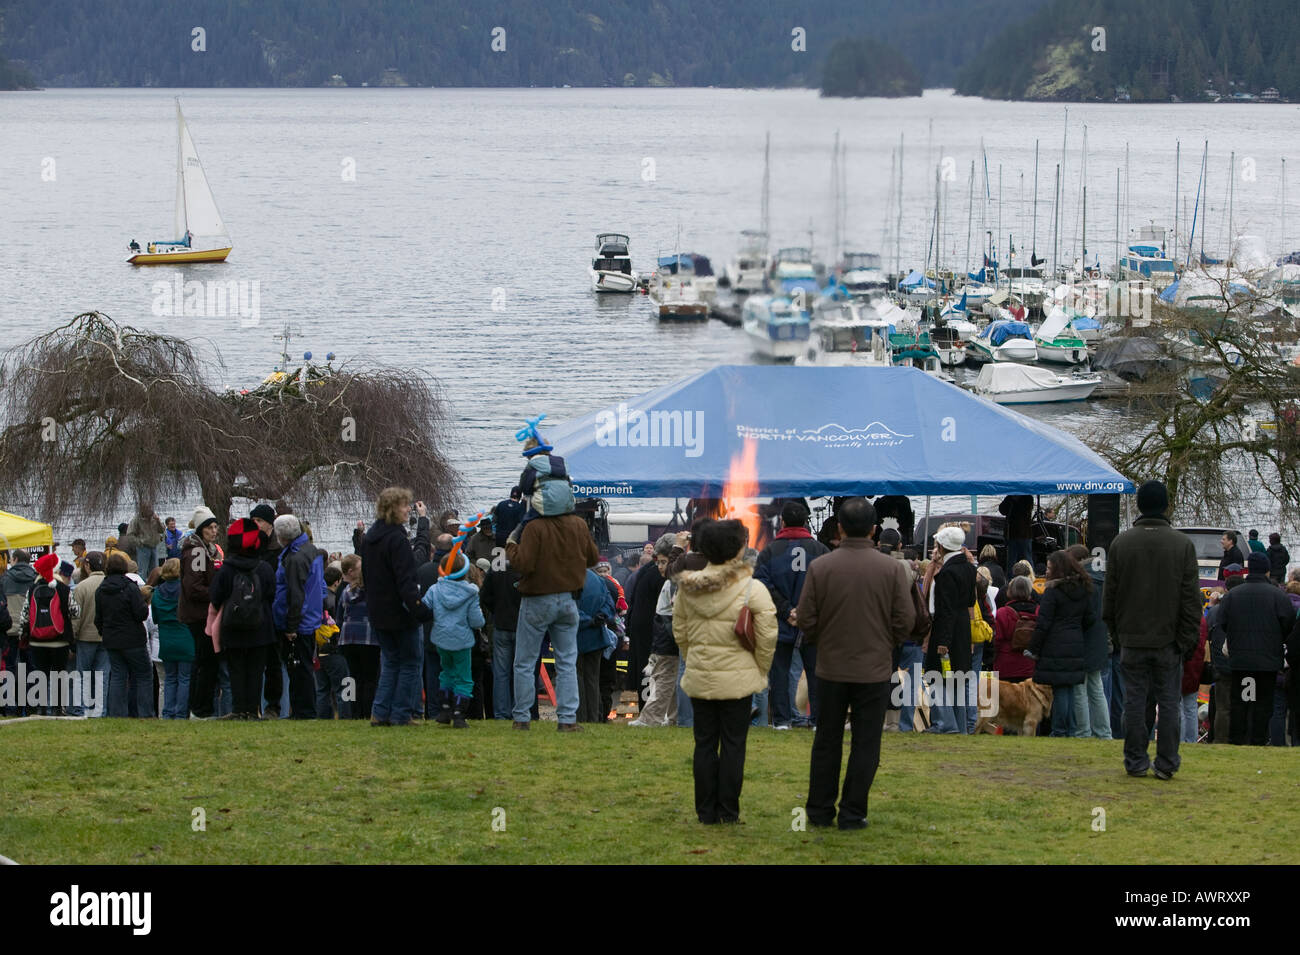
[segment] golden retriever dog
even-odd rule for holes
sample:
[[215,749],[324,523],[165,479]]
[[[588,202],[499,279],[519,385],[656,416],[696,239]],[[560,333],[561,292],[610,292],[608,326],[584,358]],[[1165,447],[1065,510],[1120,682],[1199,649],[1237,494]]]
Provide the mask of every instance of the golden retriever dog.
[[999,728],[1012,731],[1020,735],[1035,736],[1040,723],[1051,710],[1053,692],[1050,686],[1038,684],[1031,679],[1016,683],[998,681],[998,710],[994,716],[981,716],[976,723],[975,733],[997,733]]

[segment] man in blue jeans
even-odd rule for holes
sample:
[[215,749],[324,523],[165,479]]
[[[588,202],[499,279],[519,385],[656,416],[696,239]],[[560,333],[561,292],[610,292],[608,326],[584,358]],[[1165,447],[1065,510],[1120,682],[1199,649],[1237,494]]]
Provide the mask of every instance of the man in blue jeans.
[[579,700],[576,668],[578,611],[575,594],[580,594],[586,581],[586,570],[595,566],[600,557],[585,521],[574,513],[538,517],[516,527],[507,540],[505,557],[520,576],[517,589],[521,596],[515,640],[513,728],[527,730],[530,726],[530,705],[535,692],[536,664],[544,637],[549,636],[555,659],[558,730],[565,733],[582,730],[576,719]]
[[422,632],[420,624],[432,615],[419,599],[416,555],[405,531],[411,508],[411,491],[391,486],[380,493],[376,508],[377,519],[360,541],[370,622],[380,646],[381,667],[372,707],[372,726],[407,726],[412,724],[412,704],[419,687],[419,657]]
[[493,719],[512,719],[513,709],[513,675],[521,596],[516,586],[521,578],[519,573],[511,567],[503,555],[498,555],[484,581],[480,594],[481,605],[492,626]]
[[[829,548],[814,538],[808,529],[808,509],[800,502],[791,500],[783,505],[781,516],[782,527],[774,539],[758,554],[753,578],[767,587],[777,609],[778,641],[770,672],[768,701],[775,729],[788,729],[794,724],[816,726],[819,697],[816,676],[816,649],[803,641],[793,613],[798,604],[808,567],[812,561],[829,553]],[[796,651],[801,659],[802,667],[807,676],[811,717],[798,713],[793,704],[797,677],[792,681],[791,668]]]

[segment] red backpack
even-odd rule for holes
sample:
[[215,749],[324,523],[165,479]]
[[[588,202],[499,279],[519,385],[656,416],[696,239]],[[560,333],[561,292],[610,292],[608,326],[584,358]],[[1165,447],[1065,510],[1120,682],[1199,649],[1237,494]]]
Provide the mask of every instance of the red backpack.
[[29,598],[28,619],[29,639],[33,641],[51,641],[61,639],[65,633],[67,623],[58,588],[43,582],[32,588]]

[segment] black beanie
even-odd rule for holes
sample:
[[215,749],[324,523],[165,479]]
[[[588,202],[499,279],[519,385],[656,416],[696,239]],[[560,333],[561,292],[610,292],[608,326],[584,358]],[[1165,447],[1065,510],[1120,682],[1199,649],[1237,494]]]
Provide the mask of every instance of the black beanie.
[[1152,480],[1146,482],[1139,487],[1137,493],[1137,505],[1140,513],[1144,516],[1162,516],[1167,512],[1169,503],[1167,488],[1161,481]]
[[254,519],[260,518],[268,523],[274,524],[277,515],[274,508],[268,504],[263,503],[256,506],[251,510],[250,517]]

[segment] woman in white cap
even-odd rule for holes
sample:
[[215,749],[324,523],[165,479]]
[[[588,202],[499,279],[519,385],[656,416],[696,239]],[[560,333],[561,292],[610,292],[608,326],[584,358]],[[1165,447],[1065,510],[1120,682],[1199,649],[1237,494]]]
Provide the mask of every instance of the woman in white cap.
[[[945,661],[951,673],[970,675],[972,658],[970,609],[976,601],[976,567],[964,554],[968,524],[948,524],[935,532],[931,566],[938,568],[929,590],[929,603],[933,622],[925,659],[925,670],[931,672],[943,671]],[[960,693],[945,677],[930,731],[942,733],[966,733],[965,692]]]

